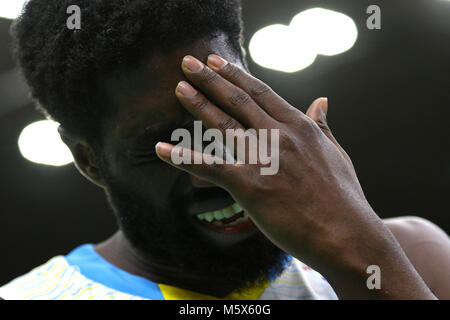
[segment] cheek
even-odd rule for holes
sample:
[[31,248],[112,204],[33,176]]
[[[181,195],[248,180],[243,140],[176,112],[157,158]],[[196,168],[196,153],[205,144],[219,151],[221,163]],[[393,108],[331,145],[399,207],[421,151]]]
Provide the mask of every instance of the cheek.
[[164,197],[172,192],[172,189],[176,187],[177,180],[181,173],[177,170],[168,166],[164,163],[160,161],[154,161],[154,163],[135,167],[126,172],[127,179],[133,186],[146,193],[151,193],[156,197]]
[[175,194],[180,182],[182,176],[186,174],[169,165],[158,159],[138,164],[132,161],[122,153],[120,152],[111,157],[110,168],[110,173],[115,181],[120,184],[123,188],[148,199],[155,203],[162,203],[167,201]]

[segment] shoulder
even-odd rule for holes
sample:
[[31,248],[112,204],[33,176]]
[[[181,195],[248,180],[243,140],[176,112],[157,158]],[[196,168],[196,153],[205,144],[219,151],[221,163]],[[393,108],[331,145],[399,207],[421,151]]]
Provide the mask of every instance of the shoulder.
[[33,269],[27,273],[19,277],[0,287],[0,297],[7,300],[13,299],[14,300],[27,299],[27,296],[40,289],[45,287],[48,283],[57,279],[57,278],[68,266],[63,256],[56,256],[45,263]]
[[107,300],[143,300],[144,298],[126,293],[113,289],[84,276],[77,265],[70,265],[65,256],[56,256],[44,264],[0,287],[0,297],[6,300]]
[[443,299],[450,299],[450,284],[448,280],[448,270],[450,270],[450,239],[444,230],[429,220],[414,216],[396,217],[395,218],[385,219],[384,222],[397,240],[410,261],[419,274],[437,297]]
[[383,220],[385,224],[390,230],[403,247],[402,243],[408,246],[414,244],[422,242],[432,242],[446,244],[450,241],[448,236],[442,229],[432,222],[423,218],[415,216],[405,216],[386,219]]

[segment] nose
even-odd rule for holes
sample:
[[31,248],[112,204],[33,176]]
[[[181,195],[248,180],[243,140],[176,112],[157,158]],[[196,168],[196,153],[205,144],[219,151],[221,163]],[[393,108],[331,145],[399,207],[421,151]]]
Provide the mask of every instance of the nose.
[[198,188],[217,187],[216,185],[208,181],[191,174],[189,174],[190,179],[193,186]]

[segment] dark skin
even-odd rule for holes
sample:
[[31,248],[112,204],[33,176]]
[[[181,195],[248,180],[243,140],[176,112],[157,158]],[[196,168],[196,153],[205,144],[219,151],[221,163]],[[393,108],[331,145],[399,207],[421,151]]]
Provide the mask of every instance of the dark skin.
[[[124,184],[146,193],[151,200],[162,206],[173,200],[172,196],[193,188],[210,188],[213,200],[196,203],[191,206],[218,207],[228,205],[235,200],[248,212],[258,228],[277,246],[320,272],[330,283],[340,298],[397,299],[434,299],[434,296],[409,261],[396,240],[365,199],[349,157],[333,137],[326,123],[327,100],[317,99],[305,114],[287,103],[263,83],[242,70],[242,64],[221,38],[151,57],[146,72],[138,70],[126,74],[138,85],[126,90],[117,90],[115,80],[106,82],[106,88],[117,103],[117,112],[105,121],[105,151],[109,158],[113,174]],[[134,149],[134,141],[138,141],[146,127],[174,129],[198,118],[209,128],[275,128],[280,130],[280,172],[273,176],[260,176],[259,165],[193,165],[169,166],[173,145],[158,143],[157,152],[162,162],[157,159],[151,146]],[[224,296],[220,284],[199,275],[189,275],[160,261],[149,260],[146,254],[133,248],[120,230],[110,239],[96,246],[97,252],[119,268],[154,281],[175,285],[218,296]],[[100,186],[105,187],[101,174],[89,143],[62,130],[65,141],[72,148],[78,169],[90,180]],[[366,267],[375,264],[381,267],[382,273],[382,290],[368,290],[366,286]],[[249,232],[232,237],[225,237],[203,234],[220,248],[231,248],[253,233]],[[231,197],[216,193],[217,186],[226,191]],[[151,78],[158,80],[149,87],[142,84]],[[186,173],[190,174],[188,180],[181,179]],[[182,61],[181,69],[176,61]],[[194,90],[189,83],[201,91]],[[155,185],[148,181],[159,181]]]
[[[246,209],[260,230],[279,247],[321,272],[335,289],[339,297],[348,298],[431,299],[435,298],[411,264],[392,234],[372,209],[365,198],[350,159],[334,138],[326,123],[327,101],[323,99],[316,100],[308,110],[306,115],[286,102],[261,81],[253,77],[235,65],[217,56],[209,56],[207,66],[192,56],[184,57],[182,68],[190,82],[202,91],[200,93],[186,82],[179,83],[176,93],[185,108],[197,118],[201,119],[211,127],[224,129],[223,123],[229,124],[225,129],[254,128],[280,129],[280,173],[270,176],[261,176],[258,165],[206,165],[206,164],[176,166],[214,183],[227,190],[242,207]],[[365,280],[367,266],[376,263],[383,272],[382,290],[367,290]],[[159,157],[171,164],[171,152],[183,153],[188,151],[161,142],[157,147]]]
[[[187,53],[193,53],[206,60],[210,53],[219,53],[240,63],[234,49],[230,49],[223,36],[212,40],[198,42],[185,48],[176,49],[169,54],[165,52],[155,53],[146,63],[146,68],[140,67],[121,71],[119,78],[105,80],[105,89],[107,93],[116,104],[113,108],[115,112],[104,121],[105,138],[104,151],[107,155],[111,173],[123,185],[140,193],[155,205],[161,207],[168,207],[168,203],[186,203],[185,195],[193,191],[200,195],[198,201],[187,201],[185,212],[178,210],[175,214],[183,217],[191,217],[195,213],[223,208],[235,202],[231,196],[222,189],[207,181],[169,166],[158,158],[155,151],[155,144],[162,138],[170,142],[170,135],[173,130],[180,127],[191,128],[194,118],[182,106],[173,91],[181,79],[187,80],[176,61],[181,61]],[[188,274],[165,261],[159,261],[134,248],[120,229],[115,235],[95,247],[98,253],[114,265],[133,274],[141,276],[156,282],[173,285],[219,297],[226,296],[230,291],[223,291],[223,284],[218,281],[214,283],[210,278],[199,275]],[[72,150],[77,168],[91,182],[105,189],[107,188],[94,155],[95,151],[87,141],[60,128],[63,139]],[[199,228],[193,222],[192,227],[197,228],[202,237],[219,248],[227,249],[252,236],[256,231],[252,230],[229,236],[224,236]]]

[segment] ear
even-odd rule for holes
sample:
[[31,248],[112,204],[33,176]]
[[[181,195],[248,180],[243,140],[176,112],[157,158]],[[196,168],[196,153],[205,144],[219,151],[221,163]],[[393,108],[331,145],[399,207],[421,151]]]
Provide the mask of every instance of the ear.
[[247,56],[247,52],[245,48],[243,47],[245,46],[241,46],[241,53],[243,65],[245,70],[250,73],[250,70],[248,64]]
[[241,46],[241,54],[243,59],[246,60],[247,58],[247,51],[244,46]]
[[73,134],[61,126],[57,129],[61,137],[61,138],[71,151],[74,159],[75,165],[79,172],[90,181],[95,184],[105,189],[105,184],[95,156],[93,148],[83,139],[78,136]]

